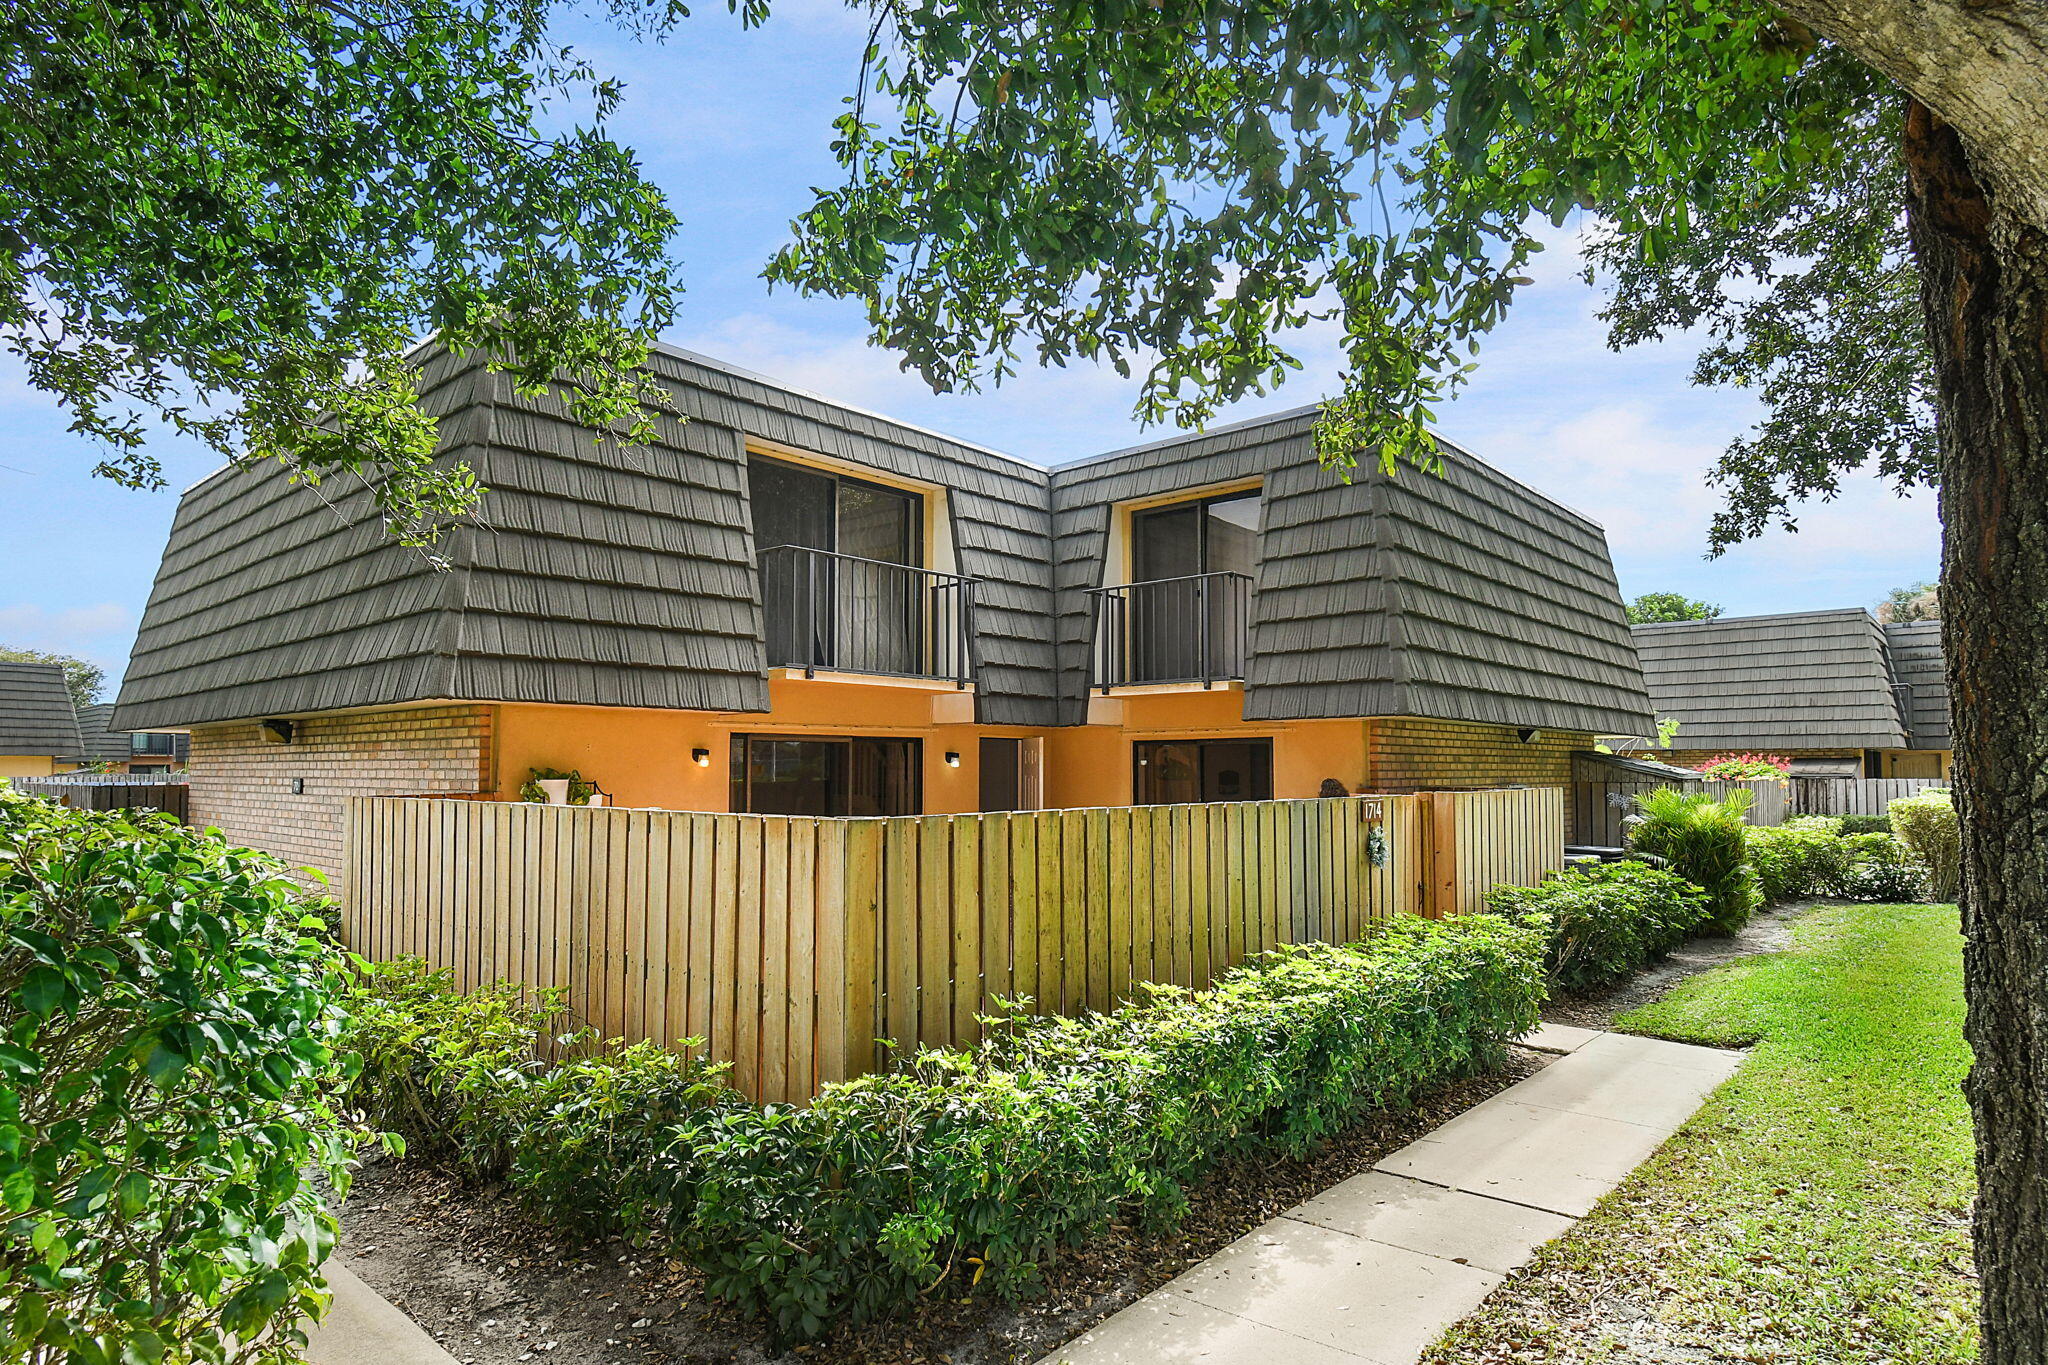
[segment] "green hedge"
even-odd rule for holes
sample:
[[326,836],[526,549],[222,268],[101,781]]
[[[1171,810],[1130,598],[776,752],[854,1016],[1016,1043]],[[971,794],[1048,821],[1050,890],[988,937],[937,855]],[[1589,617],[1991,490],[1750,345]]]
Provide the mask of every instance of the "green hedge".
[[1116,1012],[1077,1019],[1013,1017],[975,1051],[924,1051],[897,1070],[828,1088],[809,1109],[738,1109],[703,1118],[684,1131],[696,1202],[686,1238],[714,1293],[761,1313],[783,1338],[812,1338],[840,1322],[865,1323],[941,1288],[981,1283],[1005,1294],[1027,1290],[1047,1256],[1092,1234],[1122,1209],[1165,1223],[1185,1208],[1181,1185],[1222,1154],[1269,1148],[1297,1154],[1370,1108],[1403,1103],[1423,1089],[1499,1064],[1504,1043],[1533,1027],[1542,993],[1543,930],[1502,917],[1479,915],[1440,924],[1405,920],[1360,945],[1291,947],[1245,963],[1199,994],[1164,988]]
[[739,1107],[745,1100],[720,1084],[722,1069],[649,1043],[623,1044],[571,1024],[561,991],[528,992],[508,983],[464,994],[454,989],[451,974],[411,958],[380,964],[356,961],[346,1002],[351,1018],[347,1039],[362,1066],[347,1096],[366,1121],[479,1180],[501,1180],[538,1214],[570,1230],[644,1237],[666,1233],[689,1208],[689,1179],[671,1151],[677,1126],[709,1109]]
[[1841,895],[1849,863],[1849,846],[1842,840],[1842,821],[1837,817],[1811,816],[1789,820],[1776,827],[1751,827],[1745,833],[1748,855],[1757,872],[1760,892],[1766,901],[1774,903],[1820,896]]
[[1879,833],[1888,834],[1894,833],[1889,815],[1848,814],[1836,818],[1840,832],[1847,835]]
[[1632,860],[1564,871],[1533,887],[1497,887],[1486,897],[1490,910],[1517,917],[1544,916],[1548,938],[1546,969],[1553,984],[1578,991],[1625,978],[1648,961],[1665,954],[1705,927],[1709,914],[1706,893],[1679,875]]
[[1886,832],[1845,833],[1847,817],[1809,816],[1791,820],[1778,827],[1748,829],[1746,836],[1749,856],[1758,873],[1759,886],[1766,901],[1777,902],[1815,897],[1834,897],[1870,901],[1913,901],[1922,895],[1927,871],[1906,845]]
[[274,861],[157,815],[83,812],[0,792],[0,1190],[0,1357],[104,1365],[223,1359],[291,1360],[304,1345],[298,1322],[327,1302],[319,1272],[337,1229],[307,1174],[318,1171],[344,1192],[355,1138],[326,1100],[344,1070],[337,1058],[339,957],[294,906],[298,890]]

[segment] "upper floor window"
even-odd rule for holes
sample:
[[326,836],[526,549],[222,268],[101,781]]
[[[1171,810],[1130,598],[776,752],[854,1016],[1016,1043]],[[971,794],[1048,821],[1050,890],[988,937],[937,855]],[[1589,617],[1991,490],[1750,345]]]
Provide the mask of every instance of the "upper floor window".
[[924,568],[926,501],[922,494],[758,456],[749,462],[750,495],[758,553],[765,634],[769,667],[950,680],[964,688],[971,673],[967,626],[971,613],[972,582],[958,575]]
[[129,734],[131,754],[166,755],[174,753],[174,736],[167,733],[150,733],[137,732]]
[[920,565],[923,547],[923,497],[919,494],[757,456],[749,461],[750,496],[758,549],[765,551],[788,545],[899,565]]
[[1262,497],[1256,488],[1133,512],[1131,524],[1131,581],[1138,583],[1183,578],[1212,573],[1254,574],[1258,561],[1258,531]]
[[1251,588],[1259,556],[1258,537],[1261,497],[1259,490],[1243,490],[1132,511],[1129,526],[1130,582],[1093,591],[1095,640],[1094,685],[1105,689],[1135,684],[1198,682],[1203,685],[1245,678]]

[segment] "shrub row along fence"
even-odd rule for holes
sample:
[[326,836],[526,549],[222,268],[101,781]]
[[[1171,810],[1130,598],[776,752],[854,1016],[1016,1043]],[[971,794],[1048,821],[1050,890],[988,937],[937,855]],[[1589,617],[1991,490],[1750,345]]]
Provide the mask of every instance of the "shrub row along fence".
[[464,990],[502,979],[565,990],[573,1014],[610,1034],[670,1044],[701,1037],[711,1058],[732,1061],[734,1085],[759,1100],[803,1101],[822,1084],[875,1068],[887,1038],[900,1047],[971,1043],[998,998],[1030,997],[1040,1013],[1110,1008],[1142,980],[1199,988],[1240,959],[1283,943],[1354,940],[1399,914],[1446,915],[1479,908],[1493,885],[1532,883],[1562,864],[1564,798],[1559,788],[1334,799],[870,819],[774,817],[405,797],[354,798],[349,802],[343,929],[350,947],[376,959],[412,954],[449,969]]
[[1575,781],[1571,790],[1573,838],[1578,844],[1618,846],[1624,842],[1625,819],[1635,811],[1635,797],[1667,786],[1705,793],[1718,800],[1737,790],[1748,790],[1755,797],[1748,818],[1753,826],[1770,827],[1801,815],[1885,814],[1891,801],[1929,789],[1949,787],[1949,781],[1936,779],[1794,778],[1781,781],[1635,780],[1624,782]]

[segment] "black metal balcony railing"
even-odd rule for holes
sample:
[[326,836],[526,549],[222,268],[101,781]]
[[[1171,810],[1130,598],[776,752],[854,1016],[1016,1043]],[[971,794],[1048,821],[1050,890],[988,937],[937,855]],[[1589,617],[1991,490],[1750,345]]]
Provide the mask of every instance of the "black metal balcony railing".
[[973,680],[969,636],[973,621],[974,578],[792,545],[781,545],[762,551],[759,558],[770,668],[802,669],[808,676],[824,671],[950,680],[963,689]]
[[1239,680],[1244,679],[1252,578],[1244,573],[1218,572],[1090,590],[1095,640],[1093,686],[1105,692],[1115,687],[1142,684]]

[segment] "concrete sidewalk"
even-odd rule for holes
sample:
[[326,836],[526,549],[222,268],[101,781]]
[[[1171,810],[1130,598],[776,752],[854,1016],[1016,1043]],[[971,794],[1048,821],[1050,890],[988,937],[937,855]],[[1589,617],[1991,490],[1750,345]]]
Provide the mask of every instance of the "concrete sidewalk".
[[411,1319],[342,1265],[338,1254],[330,1257],[322,1271],[334,1298],[324,1322],[308,1326],[308,1365],[456,1365],[455,1359]]
[[1383,1160],[1374,1171],[1350,1179],[1282,1214],[1045,1358],[1041,1365],[1129,1365],[1199,1361],[1207,1365],[1411,1365],[1444,1328],[1467,1315],[1541,1244],[1565,1232],[1672,1134],[1741,1063],[1744,1054],[1547,1024],[1525,1042],[1563,1057]]

